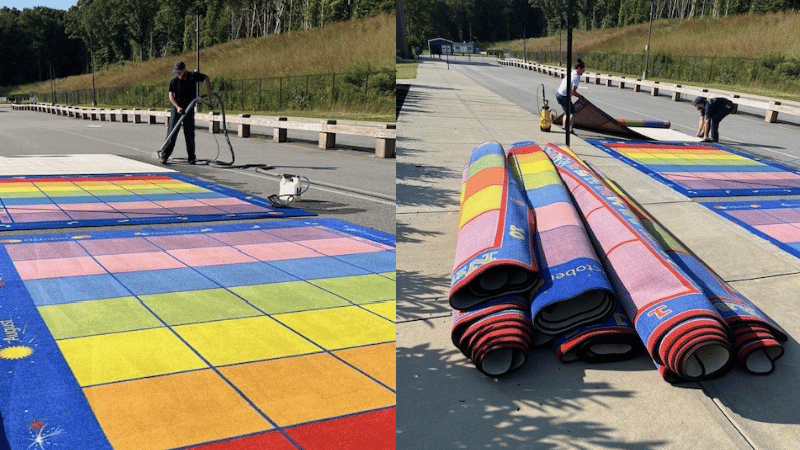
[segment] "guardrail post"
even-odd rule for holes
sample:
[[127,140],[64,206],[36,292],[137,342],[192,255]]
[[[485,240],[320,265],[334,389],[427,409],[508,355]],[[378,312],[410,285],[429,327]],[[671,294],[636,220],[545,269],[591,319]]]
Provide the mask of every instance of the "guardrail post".
[[209,112],[209,134],[220,133],[220,121],[219,119],[220,113],[216,112]]
[[624,89],[625,87],[625,80],[624,82],[625,77],[620,77],[621,79],[619,83],[619,89]]
[[[675,101],[680,101],[681,99],[681,94],[678,90],[674,90],[672,94],[672,100]],[[676,85],[676,89],[679,89],[683,86],[679,85]]]
[[104,109],[100,109],[99,116],[99,120],[101,121],[105,121],[105,111]]
[[640,92],[641,90],[641,84],[637,82],[641,81],[641,79],[637,78],[636,81],[636,83],[634,83],[633,91],[636,92]]
[[[738,102],[737,104],[734,100],[733,106],[731,112],[731,114],[737,114],[738,112]],[[740,95],[734,93],[733,98],[736,99],[740,98]]]
[[157,122],[157,117],[154,113],[156,110],[152,108],[148,110],[150,113],[148,114],[149,120],[149,124],[156,124]]
[[116,111],[118,110],[112,110],[109,110],[109,120],[112,122],[116,122]]
[[[250,124],[248,120],[245,124],[243,120],[243,122],[238,124],[238,134],[240,138],[250,138]],[[240,117],[244,119],[249,119],[251,114],[240,114]]]
[[140,108],[134,108],[133,111],[133,122],[139,124],[137,123],[142,123],[142,120],[141,115],[139,112]]
[[[773,123],[777,122],[778,113],[779,112],[774,110],[768,109],[765,116],[765,122],[769,123]],[[770,108],[776,106],[778,106],[782,103],[778,101],[771,101],[770,103],[769,101]]]
[[[659,90],[658,86],[653,86],[651,92],[651,96],[658,96],[659,94]],[[657,82],[654,82],[655,85],[658,85],[659,82],[655,81]]]
[[608,79],[607,77],[606,83],[607,87],[612,87],[612,83],[611,74],[608,74]]
[[[279,126],[273,129],[273,141],[278,143],[287,142],[287,128]],[[284,122],[288,121],[288,117],[279,117],[278,120],[280,122]]]
[[[395,156],[396,142],[396,138],[378,137],[376,144],[376,156],[382,158],[390,158]],[[383,124],[379,127],[382,129],[396,129],[396,124]]]
[[330,132],[326,131],[328,125],[336,125],[337,121],[329,119],[329,120],[322,121],[322,129],[319,135],[319,148],[324,149],[332,149],[335,145],[335,139],[336,135],[335,132]]
[[98,120],[98,116],[97,111],[98,110],[92,109],[90,111],[91,120],[94,121]]

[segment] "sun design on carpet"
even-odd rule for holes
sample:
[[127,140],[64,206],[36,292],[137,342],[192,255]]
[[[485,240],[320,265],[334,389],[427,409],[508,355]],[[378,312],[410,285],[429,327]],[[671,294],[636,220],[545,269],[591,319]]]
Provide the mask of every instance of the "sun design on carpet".
[[33,353],[33,349],[29,347],[25,346],[11,346],[0,349],[0,359],[9,360],[17,360],[25,358],[29,356]]

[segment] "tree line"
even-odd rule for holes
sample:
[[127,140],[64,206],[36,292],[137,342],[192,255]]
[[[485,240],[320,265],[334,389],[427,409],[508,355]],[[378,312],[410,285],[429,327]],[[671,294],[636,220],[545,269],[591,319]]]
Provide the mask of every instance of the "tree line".
[[327,23],[371,16],[395,10],[396,0],[78,0],[77,4],[67,11],[41,7],[18,9],[5,7],[0,10],[0,61],[0,86],[15,85],[84,73],[92,71],[92,62],[97,68],[128,61],[140,61],[196,50],[196,30],[199,21],[200,46],[206,47],[240,38],[252,38],[320,27]]
[[[428,39],[440,37],[456,41],[490,42],[553,35],[566,27],[566,0],[404,0],[409,45],[419,48],[425,47]],[[650,19],[652,9],[653,19],[665,18],[684,19],[706,16],[716,17],[748,13],[764,13],[800,9],[800,0],[574,0],[572,26],[579,29],[611,28],[646,22]]]

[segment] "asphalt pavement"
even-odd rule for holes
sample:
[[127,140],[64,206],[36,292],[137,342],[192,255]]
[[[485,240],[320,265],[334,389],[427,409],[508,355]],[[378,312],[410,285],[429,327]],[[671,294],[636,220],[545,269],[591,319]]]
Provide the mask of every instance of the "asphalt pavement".
[[[189,165],[179,160],[186,157],[183,135],[180,131],[173,156],[176,160],[168,166],[186,175],[266,198],[279,192],[280,174],[299,175],[308,179],[310,186],[294,206],[315,212],[322,218],[335,218],[395,235],[395,160],[374,157],[375,138],[338,135],[336,149],[324,150],[317,148],[317,135],[312,132],[289,132],[287,143],[273,143],[271,128],[251,127],[252,138],[237,138],[235,124],[229,124],[230,138],[235,158],[230,168],[212,164]],[[151,155],[162,146],[166,135],[166,123],[156,124],[89,121],[31,111],[13,111],[10,105],[0,105],[0,155],[113,154],[155,165],[160,164]],[[210,134],[204,123],[199,120],[196,132],[196,150],[198,159],[232,162],[230,150],[223,134]]]
[[[663,379],[645,354],[629,361],[608,364],[560,363],[551,347],[534,348],[524,366],[506,377],[491,378],[481,374],[453,345],[450,338],[450,309],[446,298],[454,259],[462,170],[475,146],[490,139],[505,146],[528,139],[541,144],[564,141],[564,132],[540,132],[535,109],[521,106],[521,99],[532,101],[533,80],[509,99],[497,91],[522,69],[492,67],[490,63],[447,64],[444,60],[422,60],[414,80],[397,80],[409,86],[398,120],[397,209],[398,254],[397,365],[398,396],[397,449],[796,449],[800,443],[800,403],[796,387],[800,374],[800,309],[795,298],[800,279],[800,260],[717,215],[701,205],[585,143],[581,132],[571,137],[571,149],[615,181],[716,272],[782,326],[791,336],[773,374],[757,377],[737,368],[715,380],[670,385]],[[724,144],[739,143],[739,148],[797,149],[794,123],[765,124],[743,114],[726,119],[722,133]],[[697,116],[689,104],[642,96],[649,102],[648,116],[670,120],[682,127],[696,128]],[[602,95],[592,86],[587,97],[598,94],[598,103],[634,110],[628,92],[609,87]],[[495,78],[485,87],[476,81],[475,71],[485,71]],[[739,135],[732,133],[740,119],[750,127]],[[773,134],[789,132],[789,144]]]

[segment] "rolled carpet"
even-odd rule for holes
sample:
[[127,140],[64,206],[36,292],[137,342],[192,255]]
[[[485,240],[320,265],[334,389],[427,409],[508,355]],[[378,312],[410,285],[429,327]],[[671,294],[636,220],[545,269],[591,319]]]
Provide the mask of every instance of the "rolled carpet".
[[482,304],[465,311],[453,310],[451,336],[453,344],[467,357],[472,360],[478,370],[490,376],[499,376],[519,368],[524,364],[530,348],[533,331],[529,310],[529,303],[524,296],[511,294]]
[[644,346],[626,313],[620,307],[605,321],[584,326],[572,332],[556,338],[553,342],[557,355],[562,362],[572,362],[580,360],[585,362],[594,363],[622,361],[632,358],[645,351]]
[[536,333],[534,343],[543,343],[584,325],[604,320],[613,313],[615,306],[614,292],[588,236],[583,223],[567,190],[551,161],[538,145],[532,142],[520,142],[512,145],[508,151],[508,162],[511,170],[518,180],[534,212],[537,227],[534,231],[534,249],[542,282],[533,290],[531,312]]
[[728,369],[732,360],[731,339],[723,318],[704,295],[699,287],[665,254],[622,200],[616,195],[569,149],[561,145],[549,144],[545,149],[569,189],[588,228],[623,309],[633,322],[636,330],[650,355],[667,381],[699,380],[718,376]]
[[[597,131],[610,134],[648,139],[647,137],[633,130],[617,119],[610,116],[588,100],[585,96],[574,103],[575,111],[570,120],[576,128]],[[564,113],[553,119],[553,124],[562,125],[564,120]]]
[[722,316],[734,335],[734,347],[740,367],[753,374],[770,374],[775,368],[774,362],[783,355],[784,349],[781,343],[788,340],[786,333],[748,299],[730,286],[654,218],[640,205],[614,183],[595,170],[614,191],[623,199],[670,258],[688,274],[701,288],[704,294],[711,302]]
[[616,121],[621,125],[627,127],[633,127],[656,128],[671,128],[671,122],[667,121],[660,120],[654,119],[634,119],[616,118]]
[[463,173],[456,254],[449,296],[450,305],[456,309],[468,309],[478,304],[507,294],[529,292],[538,280],[538,267],[533,255],[531,235],[535,227],[534,217],[515,179],[508,171],[504,149],[497,142],[485,142],[474,149]]

